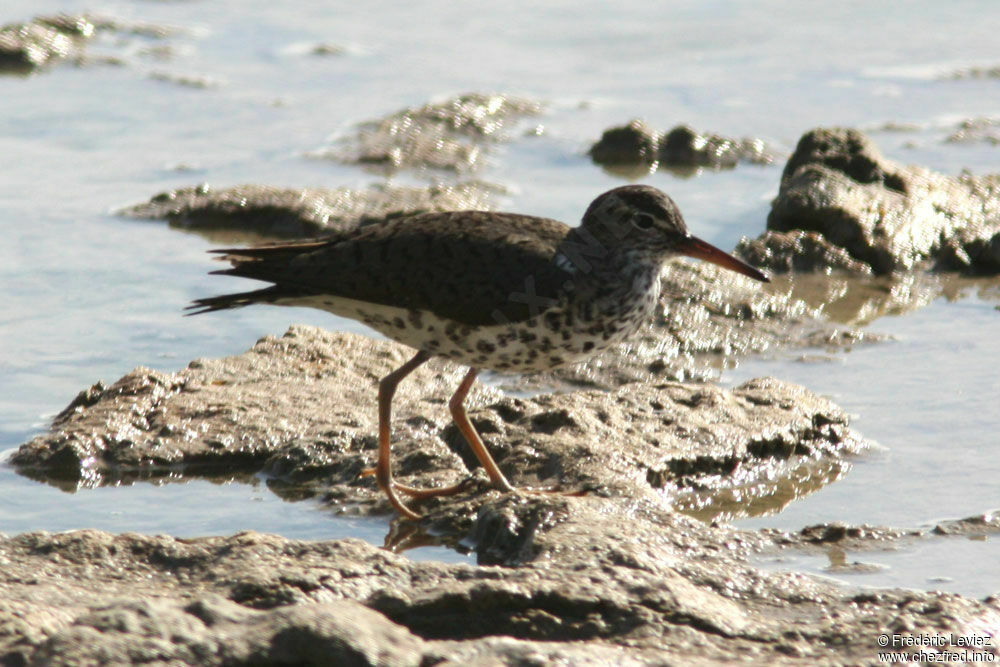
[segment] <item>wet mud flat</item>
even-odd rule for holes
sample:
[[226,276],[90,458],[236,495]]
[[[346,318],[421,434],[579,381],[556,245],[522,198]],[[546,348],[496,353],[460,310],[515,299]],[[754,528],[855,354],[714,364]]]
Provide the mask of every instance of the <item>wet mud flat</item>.
[[[791,533],[745,530],[688,515],[717,503],[748,505],[794,488],[799,496],[837,479],[869,445],[838,406],[802,387],[764,376],[727,391],[709,383],[720,367],[746,356],[782,349],[842,348],[881,340],[859,327],[872,312],[903,311],[925,304],[942,274],[992,276],[1000,270],[997,182],[991,177],[949,177],[887,161],[868,138],[852,129],[824,128],[805,135],[786,166],[765,232],[738,247],[745,259],[784,277],[767,291],[705,266],[674,263],[664,271],[660,313],[634,340],[579,367],[534,378],[504,378],[500,388],[477,388],[469,414],[508,477],[519,486],[553,485],[581,495],[501,494],[489,489],[447,415],[444,401],[460,379],[460,369],[440,363],[421,369],[402,385],[396,406],[394,462],[400,480],[421,487],[471,480],[465,494],[421,503],[422,522],[396,522],[383,550],[357,540],[307,542],[254,533],[192,539],[85,531],[0,537],[0,657],[13,665],[99,662],[442,664],[641,664],[752,661],[771,664],[872,663],[882,635],[995,637],[1000,626],[1000,599],[898,590],[857,591],[804,575],[766,572],[749,564],[755,555],[789,549],[876,548],[926,537],[889,527],[822,525]],[[400,345],[295,326],[233,358],[196,360],[174,374],[138,368],[114,382],[86,388],[54,421],[49,431],[23,445],[10,462],[25,476],[66,489],[234,470],[268,475],[275,490],[314,497],[344,513],[386,513],[390,509],[371,478],[360,474],[375,461],[375,383],[408,355]],[[470,179],[497,145],[514,139],[517,120],[540,114],[542,103],[483,92],[403,109],[359,126],[356,133],[309,156],[355,166],[380,177],[401,172],[461,176],[462,182],[422,187],[284,188],[253,184],[224,188],[192,184],[122,211],[124,216],[156,219],[221,240],[335,235],[382,219],[426,211],[493,208],[503,186]],[[762,142],[678,128],[666,134],[632,123],[608,131],[589,153],[604,168],[649,170],[653,162],[679,170],[742,168],[776,159]],[[81,18],[18,24],[0,34],[18,70],[78,58],[100,24]],[[432,541],[475,552],[479,566],[412,562],[404,548]],[[995,534],[996,517],[941,525],[939,535]],[[918,283],[927,289],[881,288]]]
[[[442,403],[461,371],[443,364],[418,370],[400,390],[394,447],[397,473],[404,482],[428,487],[475,477],[466,494],[420,503],[421,523],[400,522],[388,541],[397,548],[428,537],[475,550],[480,566],[419,563],[356,540],[304,542],[253,533],[193,539],[77,531],[63,534],[31,533],[2,539],[5,657],[67,665],[101,656],[112,661],[175,660],[216,664],[270,660],[359,660],[363,664],[465,663],[470,660],[646,663],[668,655],[709,662],[740,658],[802,662],[826,658],[866,660],[876,652],[875,637],[881,632],[975,632],[1000,622],[1000,600],[907,591],[858,592],[801,575],[765,573],[746,562],[755,553],[847,539],[877,544],[899,537],[886,529],[814,528],[798,536],[740,530],[691,518],[672,508],[672,494],[692,486],[723,491],[751,475],[773,479],[792,459],[848,458],[867,447],[837,406],[801,387],[762,377],[729,391],[703,383],[634,383],[615,391],[591,390],[513,399],[492,388],[476,391],[470,416],[495,451],[498,462],[516,485],[557,484],[582,496],[505,494],[490,490],[470,464]],[[358,474],[374,462],[375,415],[355,407],[370,400],[377,379],[407,357],[401,345],[311,328],[294,328],[281,337],[263,339],[243,356],[198,361],[174,375],[138,369],[110,386],[94,386],[58,417],[51,432],[23,445],[13,461],[23,472],[55,484],[104,484],[169,475],[176,468],[261,470],[348,513],[389,510],[372,480]]]

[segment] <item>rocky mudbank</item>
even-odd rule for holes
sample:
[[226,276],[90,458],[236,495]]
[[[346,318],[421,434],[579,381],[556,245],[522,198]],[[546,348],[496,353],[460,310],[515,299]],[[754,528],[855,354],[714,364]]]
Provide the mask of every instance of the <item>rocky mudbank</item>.
[[[916,306],[942,289],[936,273],[997,274],[999,190],[994,177],[946,176],[889,161],[857,130],[821,129],[806,134],[786,166],[765,233],[738,248],[745,258],[782,276],[765,290],[710,266],[673,262],[663,271],[659,313],[633,340],[582,365],[532,378],[499,378],[502,387],[476,387],[469,401],[470,417],[509,480],[521,487],[555,487],[569,494],[491,491],[445,408],[463,370],[434,360],[405,379],[394,403],[394,469],[399,481],[421,487],[468,482],[460,495],[420,501],[421,522],[396,522],[388,539],[398,550],[416,538],[475,552],[478,565],[417,562],[357,540],[301,541],[250,532],[194,539],[85,531],[0,536],[0,660],[5,664],[368,664],[377,665],[560,664],[878,664],[879,635],[963,635],[996,638],[1000,633],[1000,598],[973,599],[937,592],[850,589],[806,575],[762,571],[749,558],[782,549],[885,548],[926,537],[928,532],[826,524],[791,533],[740,530],[712,518],[717,509],[801,497],[836,479],[870,446],[838,405],[800,386],[760,377],[729,390],[700,381],[748,355],[809,347],[841,348],[881,338],[853,327],[861,313]],[[174,374],[139,367],[113,383],[95,383],[58,415],[47,432],[22,445],[9,462],[23,475],[65,489],[229,473],[261,476],[345,514],[388,513],[387,501],[364,471],[374,463],[377,425],[376,383],[411,354],[397,344],[294,326],[284,336],[263,338],[243,355],[197,360]],[[470,180],[450,185],[298,190],[257,185],[180,188],[120,212],[125,216],[157,219],[216,238],[270,239],[335,234],[383,219],[426,211],[493,207],[501,187]],[[364,126],[328,153],[337,160],[386,170],[470,172],[511,121],[541,111],[540,103],[487,95],[470,95],[402,111]],[[677,129],[665,138],[635,123],[609,132],[591,152],[595,162],[652,162],[680,155],[687,165],[721,168],[765,154],[762,146]],[[937,536],[995,534],[995,515],[937,525]]]
[[[799,460],[844,460],[867,447],[838,406],[799,387],[764,377],[729,391],[709,385],[662,382],[624,385],[615,391],[585,391],[514,399],[489,388],[475,391],[469,414],[515,485],[557,485],[584,495],[501,493],[484,488],[441,402],[459,380],[460,368],[432,363],[407,378],[396,401],[395,463],[400,480],[425,487],[473,477],[467,493],[423,502],[421,529],[476,551],[480,566],[415,562],[356,540],[306,542],[253,533],[194,539],[79,531],[61,534],[33,533],[0,539],[0,597],[0,653],[7,664],[65,664],[150,661],[219,664],[294,662],[305,664],[552,664],[655,664],[670,659],[708,663],[739,659],[776,664],[873,661],[879,632],[974,633],[1000,627],[1000,601],[907,591],[858,592],[798,574],[766,573],[747,564],[748,555],[783,545],[775,536],[697,521],[674,510],[673,497],[692,487],[722,493],[750,475],[773,479]],[[296,326],[281,338],[265,338],[243,356],[197,361],[171,375],[138,368],[115,383],[85,391],[58,417],[49,432],[20,447],[12,462],[25,474],[60,485],[83,486],[157,477],[185,470],[263,471],[274,479],[291,481],[344,512],[387,510],[371,478],[358,476],[374,459],[376,380],[407,356],[401,345]]]

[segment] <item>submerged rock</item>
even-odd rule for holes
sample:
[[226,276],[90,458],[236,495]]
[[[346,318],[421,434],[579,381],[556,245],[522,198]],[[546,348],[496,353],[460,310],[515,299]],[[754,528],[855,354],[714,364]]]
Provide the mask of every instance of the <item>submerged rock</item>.
[[79,16],[58,15],[50,17],[38,17],[27,23],[8,24],[0,27],[0,72],[5,70],[18,71],[30,71],[56,60],[65,59],[78,52],[82,41],[90,38],[94,33],[96,28],[89,18]]
[[757,139],[733,139],[709,133],[699,133],[685,125],[679,125],[664,135],[653,130],[640,120],[633,120],[625,126],[612,128],[605,131],[600,140],[591,147],[588,153],[595,163],[611,169],[619,169],[623,167],[643,167],[647,172],[660,166],[683,171],[690,171],[704,167],[715,169],[734,168],[740,161],[761,164],[770,164],[774,158],[763,142]]
[[643,120],[635,119],[624,126],[611,128],[605,131],[600,139],[589,149],[588,154],[595,163],[608,166],[636,164],[650,165],[656,162],[659,136]]
[[986,67],[972,67],[955,70],[942,78],[959,80],[962,79],[995,79],[1000,78],[1000,66],[990,66]]
[[116,56],[93,58],[87,55],[86,46],[100,34],[130,35],[157,38],[165,37],[173,31],[169,28],[151,24],[127,23],[107,18],[85,15],[59,14],[50,16],[39,16],[27,22],[8,24],[0,27],[0,72],[29,73],[58,61],[71,60],[78,65],[96,62],[119,64],[122,60]]
[[959,520],[945,521],[935,525],[931,532],[936,535],[963,536],[972,539],[986,539],[987,536],[1000,534],[1000,511],[994,510],[977,516],[968,517]]
[[439,169],[462,173],[479,168],[490,142],[505,139],[504,131],[519,118],[540,113],[543,105],[535,101],[496,94],[491,95],[474,93],[460,96],[438,103],[404,109],[382,119],[362,124],[355,135],[336,147],[316,153],[321,157],[330,157],[349,164],[365,165],[388,171],[403,169]]
[[257,185],[243,185],[215,190],[206,184],[178,189],[156,195],[148,202],[122,209],[118,214],[133,218],[166,219],[174,227],[197,231],[215,240],[231,241],[236,231],[248,240],[266,238],[296,238],[323,235],[352,230],[361,225],[397,216],[428,212],[456,210],[489,210],[496,195],[504,191],[500,186],[478,181],[469,181],[453,185],[435,185],[423,187],[376,185],[364,190],[345,188],[334,189],[318,188],[299,189]]
[[718,169],[735,167],[739,162],[748,162],[758,164],[770,164],[774,158],[767,150],[762,139],[733,139],[710,133],[700,133],[685,125],[680,125],[668,132],[660,142],[659,157],[666,166],[681,167],[707,167]]
[[814,130],[803,136],[784,170],[780,190],[768,218],[768,232],[754,240],[743,240],[737,252],[754,264],[775,272],[836,270],[880,275],[930,269],[976,274],[1000,273],[1000,176],[974,177],[965,173],[956,179],[915,166],[904,166],[883,157],[868,137],[856,130],[835,128]]
[[949,143],[969,143],[982,142],[995,146],[1000,145],[1000,119],[988,117],[977,117],[967,119],[959,123],[954,131],[946,137],[945,141]]

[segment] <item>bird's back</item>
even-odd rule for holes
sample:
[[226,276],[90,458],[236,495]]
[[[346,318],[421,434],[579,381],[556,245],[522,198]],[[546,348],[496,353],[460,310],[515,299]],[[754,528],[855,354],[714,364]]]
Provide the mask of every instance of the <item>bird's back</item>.
[[552,260],[570,227],[556,220],[515,214],[467,211],[422,214],[367,226],[352,233],[326,240],[217,251],[233,268],[216,272],[270,282],[275,286],[254,292],[199,300],[196,305],[208,311],[258,302],[292,302],[324,295],[426,312],[471,326],[523,321],[537,313],[537,299],[555,299],[568,276]]

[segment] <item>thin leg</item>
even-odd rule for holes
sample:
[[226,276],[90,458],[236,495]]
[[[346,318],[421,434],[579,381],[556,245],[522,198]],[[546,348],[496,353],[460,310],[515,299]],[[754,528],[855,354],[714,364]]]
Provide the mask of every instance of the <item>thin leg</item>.
[[380,381],[378,394],[379,426],[379,446],[375,474],[379,486],[386,494],[391,504],[403,515],[415,520],[421,517],[405,506],[396,495],[392,478],[390,457],[391,451],[391,402],[399,383],[414,370],[429,359],[431,355],[421,350],[414,357]]
[[393,480],[391,472],[391,403],[398,384],[415,369],[430,358],[430,354],[420,351],[405,364],[380,380],[378,397],[379,405],[379,447],[376,467],[362,472],[362,476],[375,475],[380,488],[385,492],[391,504],[406,517],[419,520],[420,516],[404,505],[395,492],[398,491],[419,499],[456,494],[466,489],[468,485],[467,481],[447,487],[423,489],[415,488],[397,483]]
[[477,368],[470,369],[449,402],[449,407],[454,420],[488,475],[494,487],[507,492],[518,491],[534,494],[554,494],[574,496],[586,495],[586,491],[578,491],[564,492],[557,488],[523,488],[517,489],[513,487],[500,470],[472,424],[469,420],[464,406],[464,402],[479,372]]
[[[419,521],[420,515],[407,507],[397,496],[398,491],[419,499],[455,494],[467,489],[467,482],[440,488],[421,489],[398,484],[393,480],[391,470],[391,403],[398,385],[403,379],[432,356],[421,350],[413,358],[380,380],[378,395],[379,417],[379,446],[376,467],[362,472],[363,476],[374,474],[379,485],[393,506],[405,517]],[[479,372],[477,368],[470,369],[449,401],[450,412],[456,424],[485,470],[494,487],[507,492],[516,491],[500,470],[468,418],[464,405],[465,400]],[[530,493],[554,493],[559,491],[547,489],[523,489]],[[581,495],[585,492],[574,492],[566,495]]]
[[511,491],[515,490],[500,470],[467,416],[464,404],[465,399],[479,372],[477,368],[470,369],[449,402],[449,407],[454,420],[488,475],[494,487],[506,491]]

